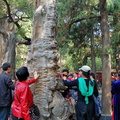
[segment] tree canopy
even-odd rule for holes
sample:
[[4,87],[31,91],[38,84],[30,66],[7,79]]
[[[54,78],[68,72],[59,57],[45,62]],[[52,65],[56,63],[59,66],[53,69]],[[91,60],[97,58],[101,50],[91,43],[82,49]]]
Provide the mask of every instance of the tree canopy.
[[[91,46],[92,46],[94,47],[95,56],[96,62],[96,66],[97,70],[101,70],[102,65],[101,59],[102,43],[101,39],[100,20],[101,16],[100,14],[99,3],[100,5],[99,0],[94,1],[92,0],[72,0],[68,1],[64,0],[58,0],[57,7],[57,16],[58,20],[57,25],[57,43],[59,54],[59,55],[62,59],[62,64],[64,68],[67,68],[71,70],[78,70],[78,67],[84,64],[88,64],[91,66],[92,62],[91,57],[93,51],[91,51]],[[1,11],[0,12],[0,19],[7,18],[9,18],[9,21],[12,21],[15,25],[17,40],[19,44],[23,44],[30,45],[31,37],[32,23],[34,7],[34,1],[28,0],[18,0],[20,1],[12,0],[2,0],[0,4]],[[109,24],[110,37],[111,41],[111,47],[106,50],[106,52],[109,52],[112,56],[112,68],[117,69],[118,69],[119,64],[120,42],[120,20],[119,22],[120,15],[119,10],[120,12],[120,1],[118,0],[107,0],[107,5]],[[91,41],[91,40],[92,35],[93,36],[94,42],[94,46],[92,45]],[[18,64],[20,59],[18,59],[17,58]],[[20,50],[22,50],[21,47]]]
[[30,45],[31,41],[32,31],[32,25],[33,27],[32,23],[34,7],[34,1],[32,0],[22,0],[18,1],[14,0],[2,0],[0,4],[1,11],[0,12],[0,20],[4,19],[8,19],[8,22],[14,23],[15,27],[13,28],[15,28],[16,38],[16,43],[17,47],[16,52],[16,66],[17,68],[24,64],[24,61],[25,63],[27,57],[25,57],[27,54],[27,47],[26,47],[22,44],[29,45]]
[[[94,50],[96,58],[96,62],[97,70],[101,70],[102,65],[101,60],[102,41],[101,40],[100,20],[101,16],[100,13],[99,4],[100,4],[98,0],[94,1],[90,0],[89,1],[85,0],[81,1],[82,0],[74,0],[70,1],[60,0],[58,2],[58,35],[57,37],[58,41],[58,45],[59,51],[62,57],[66,62],[62,62],[64,63],[64,67],[71,68],[72,65],[72,70],[76,69],[77,70],[79,66],[85,64],[89,64],[91,67],[91,54],[92,52],[90,48],[91,46],[91,32],[89,31],[93,30],[94,46]],[[119,20],[118,20],[120,16],[119,12],[120,8],[119,9],[120,2],[117,0],[112,1],[108,0],[107,2],[108,16],[109,21],[110,29],[111,48],[107,48],[106,52],[110,52],[112,56],[112,68],[117,68],[117,63],[115,62],[116,58],[115,56],[119,54],[119,42],[120,40],[118,27],[119,25]],[[113,45],[114,47],[117,46],[113,50]],[[68,56],[70,57],[65,57]]]

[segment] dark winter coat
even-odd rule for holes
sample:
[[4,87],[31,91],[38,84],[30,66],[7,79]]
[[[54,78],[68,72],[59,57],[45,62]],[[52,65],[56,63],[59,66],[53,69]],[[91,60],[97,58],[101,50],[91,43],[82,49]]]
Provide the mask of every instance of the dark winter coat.
[[14,85],[15,86],[11,79],[11,78],[7,73],[3,72],[0,74],[0,107],[10,107],[12,102],[12,91],[10,90],[14,89]]

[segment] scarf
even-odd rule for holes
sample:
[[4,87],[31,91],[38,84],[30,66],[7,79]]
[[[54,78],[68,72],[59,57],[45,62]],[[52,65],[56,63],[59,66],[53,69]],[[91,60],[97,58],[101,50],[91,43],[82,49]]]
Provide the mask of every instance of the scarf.
[[89,80],[89,84],[87,89],[86,83],[84,79],[85,78],[79,78],[78,80],[79,88],[78,86],[79,90],[84,97],[85,95],[85,103],[88,104],[89,102],[89,101],[88,97],[92,95],[93,93],[94,88],[94,84],[91,84],[91,82],[95,82],[91,79]]

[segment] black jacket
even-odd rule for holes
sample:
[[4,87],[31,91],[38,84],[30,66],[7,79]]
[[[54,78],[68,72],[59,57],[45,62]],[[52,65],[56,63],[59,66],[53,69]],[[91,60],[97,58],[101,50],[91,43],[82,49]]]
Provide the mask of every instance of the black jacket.
[[[85,101],[84,100],[85,98],[81,93],[78,88],[78,79],[76,79],[76,80],[68,82],[67,80],[64,80],[64,85],[69,87],[76,86],[77,86],[78,96],[78,101],[81,100]],[[94,89],[93,93],[97,98],[98,94],[97,85],[95,81],[94,82]],[[87,86],[88,88],[89,81],[90,80],[86,79],[85,80]],[[93,101],[93,96],[92,95],[87,98],[91,101],[92,99]]]
[[11,79],[11,78],[7,73],[3,72],[0,74],[0,107],[7,107],[11,106],[12,100],[12,89],[14,89],[14,85],[15,86]]

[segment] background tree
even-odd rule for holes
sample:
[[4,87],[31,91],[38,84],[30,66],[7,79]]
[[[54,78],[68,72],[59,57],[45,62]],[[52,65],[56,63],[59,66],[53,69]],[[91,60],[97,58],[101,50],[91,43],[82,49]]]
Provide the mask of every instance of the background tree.
[[109,49],[110,45],[109,31],[108,22],[108,18],[107,7],[106,7],[107,5],[106,0],[100,0],[100,9],[101,19],[101,23],[102,39],[102,106],[105,106],[102,109],[102,113],[105,115],[111,115],[111,92],[110,94],[111,88],[111,57],[107,50]]
[[112,68],[113,66],[114,70],[115,68],[118,73],[120,69],[120,26],[119,28],[120,24],[120,20],[119,22],[120,16],[120,12],[119,14],[120,8],[120,1],[116,0],[115,0],[113,4],[112,4],[108,7],[109,13],[109,14],[113,14],[110,16],[110,27],[111,35],[110,33],[111,41],[111,49],[108,51],[111,51],[112,59]]
[[[30,9],[33,7],[30,7],[30,3],[32,3],[32,2],[25,0],[20,1],[8,0],[2,0],[0,4],[1,9],[0,20],[0,27],[1,45],[1,64],[6,61],[10,62],[12,65],[12,75],[13,79],[15,79],[14,76],[15,70],[15,66],[16,44],[17,42],[17,46],[19,44],[24,44],[29,45],[31,40],[31,38],[28,38],[25,31],[25,28],[22,26],[23,22],[27,22],[29,21],[25,21],[30,18],[32,14],[31,15],[33,9]],[[24,41],[22,40],[20,39],[24,39]],[[21,22],[22,20],[22,24]]]
[[[97,68],[95,69],[100,70],[102,69],[101,51],[102,53],[102,42],[100,39],[101,35],[100,24],[100,20],[101,16],[99,10],[99,1],[86,1],[88,0],[83,1],[77,0],[79,1],[74,0],[65,2],[64,0],[59,0],[58,3],[58,38],[57,36],[59,52],[61,54],[60,56],[64,59],[63,61],[64,67],[66,67],[70,69],[71,70],[78,70],[78,68],[80,65],[87,64],[91,66],[92,68],[91,64],[95,63]],[[108,11],[108,20],[110,27],[110,34],[112,38],[114,29],[113,24],[113,19],[116,15],[117,20],[119,17],[119,2],[118,0],[114,0],[114,2],[112,2],[109,0],[108,1],[107,7]],[[94,58],[91,56],[93,51],[90,50],[91,45],[90,39],[91,41],[90,31],[92,27],[91,28],[91,23],[93,24],[93,28],[94,50],[96,58],[96,62],[91,62],[94,61],[90,59]],[[112,60],[112,68],[115,69],[118,67],[115,67],[119,62],[116,63],[114,60],[115,58],[113,59]],[[111,49],[111,51],[112,59],[115,55],[116,57],[116,52],[112,52],[114,51]],[[113,46],[113,42],[116,43],[114,42],[118,43],[116,39],[112,41],[111,47]],[[119,54],[117,51],[117,61],[118,61],[118,58]],[[119,41],[119,37],[117,37],[118,41]],[[85,52],[82,54],[83,50]],[[76,52],[77,50],[77,54],[75,54]],[[119,34],[118,31],[117,34]],[[88,50],[88,51],[86,50],[87,48]],[[112,53],[114,53],[114,55],[113,55]],[[119,51],[118,49],[116,50]],[[71,58],[71,63],[70,61]]]
[[[60,55],[61,53],[63,56],[67,53],[72,58],[70,63],[72,64],[71,65],[69,65],[67,63],[69,62],[66,62],[67,66],[73,66],[72,70],[78,70],[78,67],[84,64],[87,64],[89,59],[93,58],[91,52],[91,40],[95,39],[95,46],[92,47],[96,48],[94,50],[95,54],[98,54],[97,51],[98,46],[100,50],[100,44],[99,40],[100,40],[98,36],[100,35],[100,31],[96,31],[98,28],[99,30],[99,24],[98,24],[100,17],[97,6],[98,5],[98,1],[97,1],[93,3],[93,1],[83,1],[81,2],[80,0],[76,1],[68,1],[68,2],[64,4],[64,2],[59,0],[58,8],[59,14],[58,18],[61,17],[58,20],[58,42],[58,47],[60,51]],[[90,35],[91,33],[89,32],[93,29],[94,29],[93,31],[93,39],[91,39],[92,36]],[[63,53],[61,49],[63,49],[64,52]],[[94,72],[96,68],[94,66]],[[66,47],[67,45],[67,49],[65,52]],[[96,35],[94,35],[95,31],[96,33]],[[95,62],[91,62],[94,64],[95,64]],[[64,10],[64,8],[67,8],[67,9]],[[63,57],[64,59],[66,58],[64,57]],[[60,9],[62,9],[63,7],[63,10]],[[93,26],[93,28],[92,27],[90,26]],[[67,67],[66,65],[64,66]],[[92,67],[91,64],[90,66]],[[96,26],[97,24],[97,28]],[[72,63],[74,63],[73,65]],[[81,6],[83,7],[80,7]],[[59,21],[60,20],[60,23]],[[67,51],[69,52],[66,52]]]

